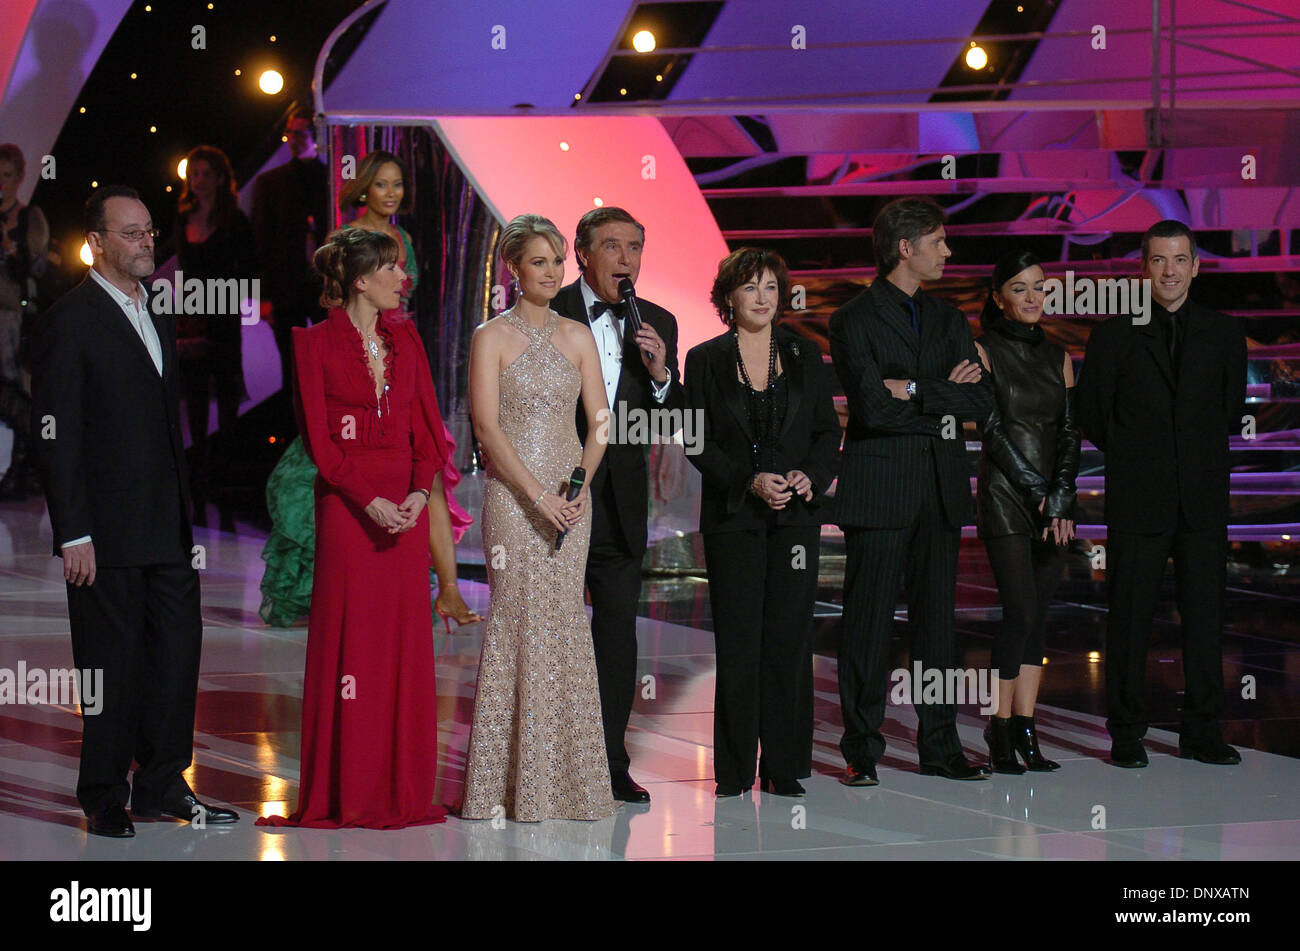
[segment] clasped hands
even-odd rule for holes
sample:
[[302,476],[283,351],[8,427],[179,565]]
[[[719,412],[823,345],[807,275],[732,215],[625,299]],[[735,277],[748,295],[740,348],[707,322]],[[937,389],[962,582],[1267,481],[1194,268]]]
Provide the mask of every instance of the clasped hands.
[[575,498],[571,501],[554,492],[545,492],[535,506],[559,532],[566,532],[576,527],[585,511],[590,494],[588,486],[584,485]]
[[414,527],[429,499],[420,491],[412,491],[400,505],[382,497],[376,497],[365,507],[365,512],[378,526],[387,530],[390,535],[403,533]]
[[[1059,546],[1066,545],[1075,534],[1075,523],[1071,520],[1057,517],[1053,517],[1050,523],[1043,528],[1041,540],[1046,541],[1050,532],[1053,536],[1055,544]],[[1038,510],[1041,515],[1045,508],[1046,497],[1039,502]]]
[[783,510],[793,495],[798,494],[806,501],[811,501],[813,494],[811,479],[802,470],[792,470],[783,476],[778,474],[765,472],[755,475],[750,486],[750,491],[774,510]]
[[[979,361],[961,360],[950,372],[947,378],[950,382],[961,383],[973,383],[978,382],[982,374],[982,368]],[[911,399],[906,391],[908,380],[892,379],[883,379],[884,384],[894,398],[905,400]]]

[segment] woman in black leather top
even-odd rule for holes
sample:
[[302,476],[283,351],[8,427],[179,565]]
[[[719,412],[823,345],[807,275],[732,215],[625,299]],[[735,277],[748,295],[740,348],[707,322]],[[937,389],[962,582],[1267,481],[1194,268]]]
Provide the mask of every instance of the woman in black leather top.
[[1040,753],[1033,713],[1042,672],[1047,607],[1062,574],[1066,546],[1074,534],[1075,480],[1079,466],[1080,436],[1072,410],[1074,378],[1070,357],[1058,346],[1047,341],[1042,326],[1044,272],[1031,253],[1014,251],[998,260],[981,320],[985,331],[975,344],[991,379],[997,401],[984,427],[977,488],[978,532],[986,547],[1003,606],[1003,623],[995,639],[991,664],[998,676],[997,711],[984,732],[995,772],[1016,774],[1060,768]]

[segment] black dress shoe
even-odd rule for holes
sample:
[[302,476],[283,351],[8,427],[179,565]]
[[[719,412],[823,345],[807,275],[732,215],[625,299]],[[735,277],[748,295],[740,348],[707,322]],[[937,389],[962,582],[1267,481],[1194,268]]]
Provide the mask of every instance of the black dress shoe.
[[842,785],[859,787],[879,785],[875,763],[868,761],[848,764],[845,773],[839,780]]
[[102,809],[87,817],[87,829],[90,834],[107,837],[118,838],[127,838],[134,837],[135,833],[134,827],[126,811],[121,805],[113,804]]
[[165,816],[189,822],[201,816],[203,824],[227,824],[239,821],[239,815],[232,810],[209,806],[200,802],[193,794],[189,793],[181,797],[175,797],[166,801],[158,809],[133,807],[132,812],[138,818],[158,818]]
[[973,765],[967,762],[962,754],[958,753],[946,761],[938,763],[920,763],[920,775],[934,775],[955,780],[987,780],[991,774],[988,767]]
[[785,781],[779,781],[771,779],[762,779],[760,786],[762,792],[785,797],[804,797],[807,793],[799,782],[793,780]]
[[1122,768],[1143,768],[1149,765],[1146,751],[1139,740],[1112,741],[1110,760],[1112,765]]
[[1180,737],[1179,748],[1179,756],[1183,758],[1191,758],[1203,763],[1214,765],[1238,765],[1242,762],[1239,752],[1218,737],[1205,740],[1185,740]]
[[613,798],[626,803],[650,803],[650,796],[648,791],[633,780],[627,771],[611,774],[611,782]]
[[723,799],[740,797],[744,792],[739,785],[719,784],[715,788],[715,798],[719,799]]

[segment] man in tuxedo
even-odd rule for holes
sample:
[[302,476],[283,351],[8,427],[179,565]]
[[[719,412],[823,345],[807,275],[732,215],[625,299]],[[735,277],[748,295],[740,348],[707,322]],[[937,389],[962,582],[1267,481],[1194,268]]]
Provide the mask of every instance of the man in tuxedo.
[[[593,522],[585,577],[593,609],[592,628],[604,727],[614,798],[628,803],[649,803],[649,793],[629,775],[630,759],[624,739],[636,688],[636,610],[640,592],[642,560],[647,546],[648,478],[645,446],[610,442],[600,466],[590,478]],[[578,224],[574,248],[582,273],[577,281],[561,289],[550,306],[559,314],[589,324],[597,343],[611,416],[685,407],[677,359],[677,323],[671,312],[638,297],[641,329],[630,334],[618,283],[625,278],[635,284],[639,274],[645,228],[622,208],[604,207],[587,212]],[[586,441],[586,419],[579,405],[576,418],[580,440]],[[626,431],[611,419],[610,433]]]
[[[62,556],[75,665],[81,670],[102,670],[104,699],[99,715],[84,715],[77,795],[92,834],[124,838],[135,834],[125,808],[129,797],[134,818],[170,817],[204,823],[235,822],[238,814],[199,802],[181,774],[191,764],[201,633],[199,578],[191,563],[192,542],[184,456],[178,413],[178,378],[174,323],[153,313],[142,279],[154,272],[154,228],[149,213],[132,188],[115,186],[98,189],[86,203],[84,228],[95,263],[88,276],[40,319],[33,347],[33,433],[54,536],[54,556]],[[133,759],[138,763],[131,786],[126,781]]]
[[[844,529],[846,549],[843,630],[837,666],[845,731],[840,746],[849,768],[841,781],[852,786],[877,785],[876,766],[886,746],[882,735],[895,604],[901,581],[907,600],[912,659],[928,670],[946,671],[952,666],[955,586],[961,526],[970,519],[973,500],[961,421],[984,421],[994,404],[964,315],[956,308],[920,291],[921,282],[940,279],[948,255],[941,209],[931,201],[905,197],[885,205],[872,225],[877,277],[869,288],[832,314],[829,324],[830,353],[847,399],[849,413],[835,505],[835,521]],[[919,703],[917,743],[921,773],[962,780],[988,778],[989,771],[966,762],[958,738],[954,702]]]
[[1188,291],[1200,267],[1193,235],[1183,223],[1166,219],[1149,228],[1142,240],[1143,276],[1151,282],[1152,311],[1142,323],[1129,316],[1115,316],[1091,330],[1077,391],[1081,429],[1104,454],[1108,612],[1105,669],[1112,764],[1137,769],[1149,765],[1141,740],[1148,728],[1144,692],[1148,645],[1166,563],[1172,553],[1181,626],[1185,682],[1179,741],[1179,755],[1218,765],[1238,765],[1240,753],[1225,743],[1219,728],[1224,709],[1221,633],[1223,623],[1230,479],[1229,436],[1239,430],[1246,389],[1246,343],[1236,320],[1190,301]]
[[317,157],[310,116],[296,112],[287,121],[286,134],[292,159],[284,164],[261,174],[254,183],[253,228],[257,254],[262,267],[261,284],[263,298],[272,306],[271,322],[281,360],[283,388],[288,392],[291,380],[291,327],[304,326],[320,314],[320,283],[312,267],[312,256],[330,230],[327,169]]

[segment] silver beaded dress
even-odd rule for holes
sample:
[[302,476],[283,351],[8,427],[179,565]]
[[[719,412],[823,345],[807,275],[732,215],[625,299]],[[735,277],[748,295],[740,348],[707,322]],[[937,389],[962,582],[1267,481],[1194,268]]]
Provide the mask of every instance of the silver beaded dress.
[[[498,478],[489,459],[482,506],[481,525],[491,602],[480,663],[461,817],[471,819],[500,817],[528,823],[550,818],[593,820],[614,814],[590,624],[583,605],[584,574],[591,524],[590,509],[555,552],[556,529],[512,485]],[[528,347],[499,376],[499,420],[501,428],[530,472],[547,488],[562,492],[582,455],[573,417],[581,388],[581,374],[550,342],[560,317],[552,311],[544,327],[535,329],[511,309],[498,317],[528,336]]]

